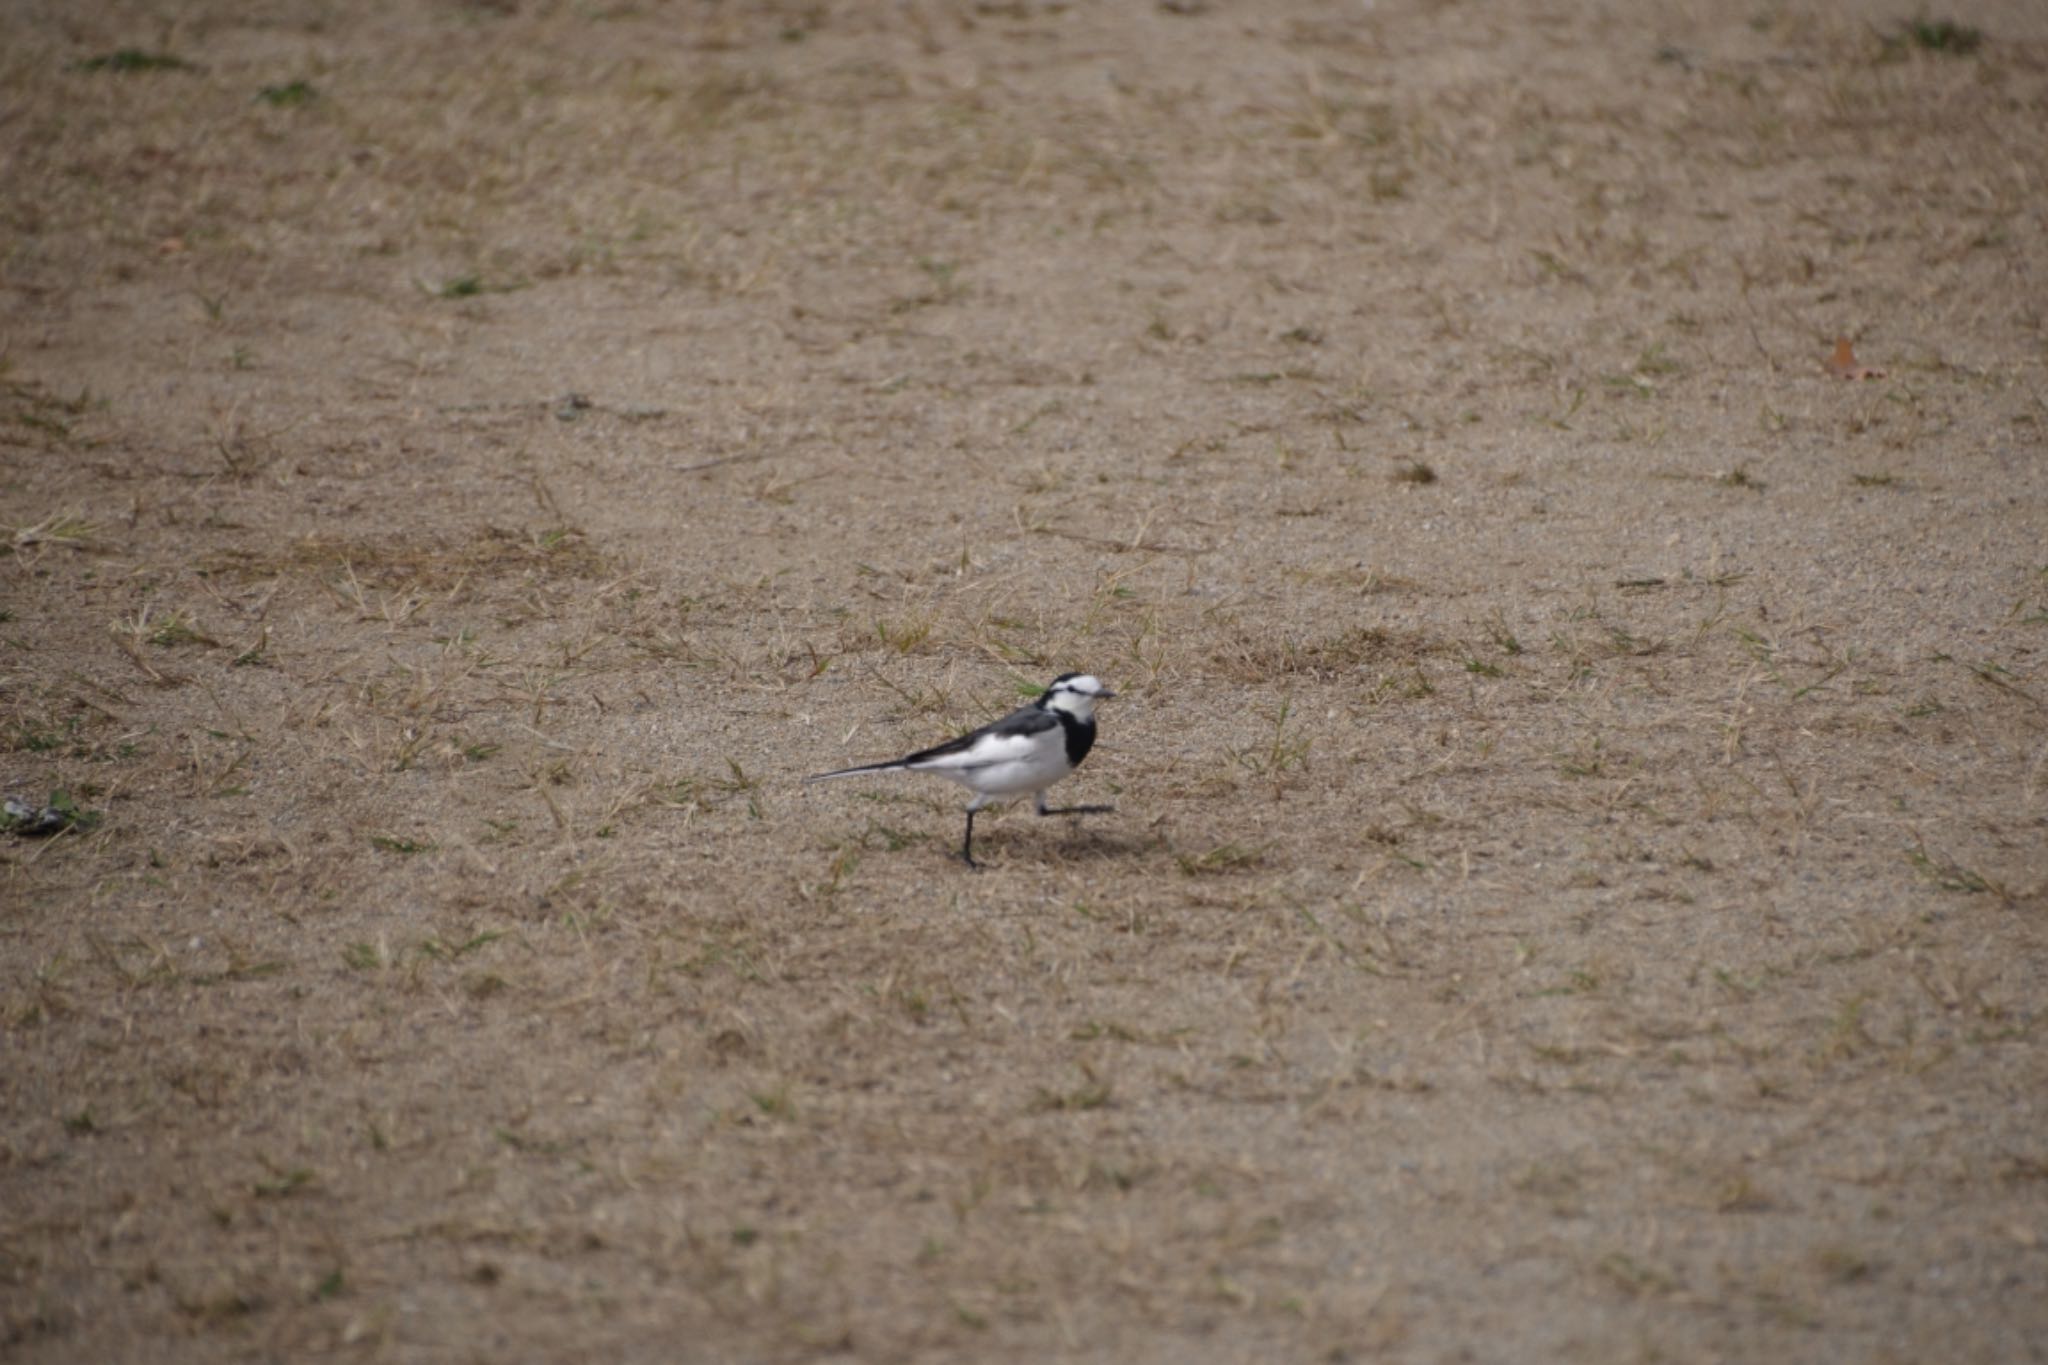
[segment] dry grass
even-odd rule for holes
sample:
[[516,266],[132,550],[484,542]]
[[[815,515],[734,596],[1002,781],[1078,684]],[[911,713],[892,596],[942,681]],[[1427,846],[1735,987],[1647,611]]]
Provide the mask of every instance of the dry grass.
[[[0,1342],[22,1360],[559,1357],[877,1358],[2023,1358],[2045,1333],[2048,792],[2041,185],[2048,32],[2024,5],[1914,21],[1713,5],[1680,19],[1275,7],[464,6],[266,13],[196,2],[18,10],[0,44],[0,293],[0,786],[59,832],[0,839]],[[1082,821],[982,815],[979,876],[958,868],[959,793],[902,779],[803,790],[797,777],[964,729],[1072,666],[1120,690],[1073,797],[1119,807]],[[1884,376],[1844,382],[1822,368],[1837,335]]]

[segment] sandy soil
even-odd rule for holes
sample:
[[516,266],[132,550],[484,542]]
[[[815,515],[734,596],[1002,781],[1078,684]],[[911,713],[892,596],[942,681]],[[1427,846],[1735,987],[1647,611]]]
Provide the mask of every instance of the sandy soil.
[[[93,4],[15,2],[0,19],[0,783],[33,808],[60,794],[85,817],[52,838],[0,837],[0,1344],[20,1360],[2043,1360],[2048,1333],[2048,9],[2016,0],[1932,13],[1895,5],[1342,3]],[[802,775],[942,740],[1071,668],[1111,682],[1100,747],[1058,797],[1119,806],[1086,821],[984,816],[979,875],[957,863],[961,793],[908,777],[804,789]]]

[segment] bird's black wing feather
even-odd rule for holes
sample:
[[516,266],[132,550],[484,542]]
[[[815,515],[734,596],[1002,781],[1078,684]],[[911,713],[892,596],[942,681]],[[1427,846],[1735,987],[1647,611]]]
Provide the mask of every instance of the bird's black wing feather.
[[1059,727],[1059,720],[1054,714],[1034,704],[1029,704],[977,730],[946,742],[909,755],[898,761],[901,765],[913,767],[919,763],[964,752],[982,738],[990,736],[1010,737],[1032,735]]

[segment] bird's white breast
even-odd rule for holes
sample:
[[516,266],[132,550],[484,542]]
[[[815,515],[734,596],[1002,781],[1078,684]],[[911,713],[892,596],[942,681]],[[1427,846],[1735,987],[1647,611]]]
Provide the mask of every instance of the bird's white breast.
[[1068,773],[1063,736],[1057,729],[1027,736],[994,736],[986,738],[965,752],[949,755],[919,767],[988,795],[1007,796],[1042,791]]

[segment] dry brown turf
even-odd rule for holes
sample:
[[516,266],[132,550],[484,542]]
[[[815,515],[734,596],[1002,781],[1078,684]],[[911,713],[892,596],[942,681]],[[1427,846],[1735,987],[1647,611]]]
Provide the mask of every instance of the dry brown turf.
[[[0,1353],[14,1360],[2023,1361],[2048,1353],[2048,7],[1806,4],[1156,3],[16,3],[0,23],[0,787],[37,806],[61,791],[95,819],[48,840],[0,836]],[[942,740],[1069,668],[1110,682],[1101,746],[1057,798],[1119,805],[1084,821],[984,816],[979,875],[955,862],[962,793],[918,778],[800,787],[801,775]],[[1878,376],[1828,373],[1838,334]]]

